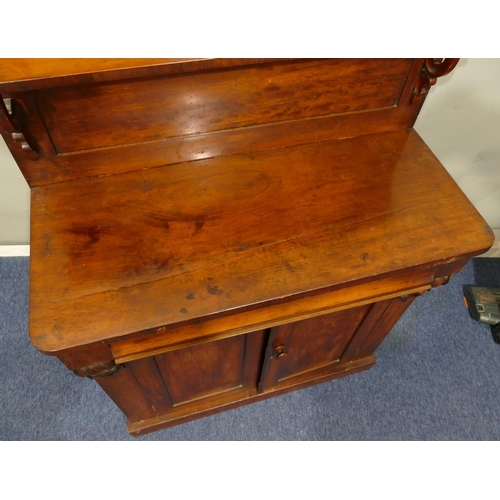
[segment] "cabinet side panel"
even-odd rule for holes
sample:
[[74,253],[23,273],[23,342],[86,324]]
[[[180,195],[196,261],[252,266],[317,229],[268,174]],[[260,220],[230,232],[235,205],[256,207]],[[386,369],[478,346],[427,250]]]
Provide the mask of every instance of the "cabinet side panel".
[[136,421],[156,416],[156,413],[133,374],[129,367],[126,367],[119,372],[109,377],[96,377],[95,379],[98,383],[128,418],[131,421]]
[[[366,317],[342,356],[342,362],[348,362],[356,358],[360,351],[361,347],[391,303],[390,299],[374,303]],[[362,357],[367,354],[365,352],[360,356]]]
[[169,411],[172,407],[172,401],[153,357],[151,357],[133,361],[128,364],[134,375],[154,409],[160,412]]
[[375,326],[361,346],[357,355],[357,357],[364,357],[373,353],[397,322],[402,315],[415,299],[415,296],[403,300],[399,298],[392,299],[389,305]]

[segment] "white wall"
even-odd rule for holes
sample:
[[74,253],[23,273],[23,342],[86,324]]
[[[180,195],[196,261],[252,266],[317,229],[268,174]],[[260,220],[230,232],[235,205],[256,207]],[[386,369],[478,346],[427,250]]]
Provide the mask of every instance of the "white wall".
[[[497,229],[500,241],[500,59],[462,59],[450,75],[440,78],[426,101],[415,126],[417,130],[492,228]],[[0,139],[0,245],[29,244],[29,190],[4,142]]]
[[460,61],[452,73],[440,79],[434,87],[417,120],[415,128],[447,169],[464,192],[480,212],[492,228],[500,229],[500,59],[468,59]]
[[29,243],[29,222],[30,190],[24,178],[20,172],[9,151],[3,139],[4,138],[0,138],[0,245],[25,245]]

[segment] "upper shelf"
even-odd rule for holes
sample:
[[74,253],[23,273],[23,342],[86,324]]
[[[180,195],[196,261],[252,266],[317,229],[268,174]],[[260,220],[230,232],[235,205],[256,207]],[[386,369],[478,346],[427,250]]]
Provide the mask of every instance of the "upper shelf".
[[26,91],[72,85],[85,85],[85,84],[164,75],[214,69],[242,66],[256,63],[277,61],[279,59],[234,58],[224,59],[202,58],[148,58],[110,59],[96,58],[92,59],[62,58],[55,59],[43,58],[1,59],[0,70],[0,93],[6,93]]

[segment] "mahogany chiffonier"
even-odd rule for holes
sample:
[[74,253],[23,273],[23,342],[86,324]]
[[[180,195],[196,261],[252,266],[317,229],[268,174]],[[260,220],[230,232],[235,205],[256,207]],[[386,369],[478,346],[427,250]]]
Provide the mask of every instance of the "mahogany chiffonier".
[[30,334],[33,344],[45,354],[57,356],[71,371],[95,379],[127,417],[129,433],[137,435],[368,369],[375,363],[375,349],[416,297],[448,280],[472,257],[486,251],[493,244],[493,233],[412,127],[432,84],[456,65],[454,59],[183,59],[53,60],[3,59],[0,71],[1,132],[31,189]]

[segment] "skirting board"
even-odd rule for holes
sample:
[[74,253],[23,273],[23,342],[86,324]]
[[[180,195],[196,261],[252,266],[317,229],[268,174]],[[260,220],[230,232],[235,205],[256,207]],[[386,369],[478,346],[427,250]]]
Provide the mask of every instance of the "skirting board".
[[0,257],[18,257],[22,256],[24,257],[30,255],[30,245],[0,245]]

